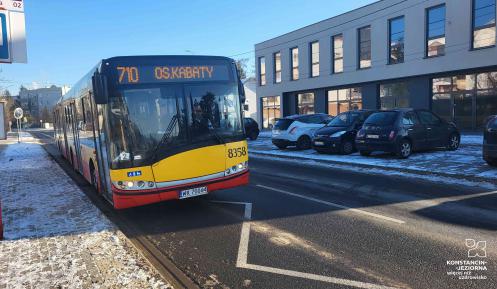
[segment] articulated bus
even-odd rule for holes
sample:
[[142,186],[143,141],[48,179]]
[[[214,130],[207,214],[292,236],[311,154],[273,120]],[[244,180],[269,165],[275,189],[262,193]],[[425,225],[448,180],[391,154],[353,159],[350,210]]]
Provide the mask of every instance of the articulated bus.
[[248,152],[242,117],[242,105],[245,100],[244,91],[234,61],[228,58],[205,56],[132,56],[104,59],[60,99],[54,111],[55,127],[55,141],[62,155],[117,209],[129,208],[174,199],[181,199],[203,195],[214,191],[248,184],[249,179],[248,164]]

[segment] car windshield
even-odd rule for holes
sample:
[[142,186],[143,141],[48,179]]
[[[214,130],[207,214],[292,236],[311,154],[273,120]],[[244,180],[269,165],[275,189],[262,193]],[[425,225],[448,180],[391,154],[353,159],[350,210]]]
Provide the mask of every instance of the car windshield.
[[279,119],[276,123],[274,127],[275,130],[287,130],[288,128],[294,121],[293,119]]
[[120,90],[117,96],[110,99],[110,155],[113,168],[121,168],[149,164],[155,158],[157,153],[163,157],[185,150],[186,145],[190,149],[195,146],[199,147],[223,142],[243,136],[243,129],[239,111],[240,105],[236,86],[224,84],[205,84],[203,85],[167,85],[160,87]]
[[393,125],[398,116],[398,112],[376,112],[378,113],[374,113],[370,116],[369,116],[365,122],[366,125],[375,125],[382,126]]
[[345,127],[349,126],[356,121],[356,120],[360,115],[360,113],[354,112],[346,112],[338,115],[329,121],[327,125],[325,126],[332,127]]

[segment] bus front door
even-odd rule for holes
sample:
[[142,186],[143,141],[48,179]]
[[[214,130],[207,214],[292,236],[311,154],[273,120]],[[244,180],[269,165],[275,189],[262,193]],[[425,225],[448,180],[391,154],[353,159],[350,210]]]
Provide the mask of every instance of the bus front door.
[[76,157],[75,164],[74,162],[73,166],[76,165],[77,170],[82,173],[81,156],[81,148],[80,144],[79,133],[81,129],[81,125],[80,122],[76,116],[76,111],[77,113],[76,107],[74,102],[73,101],[70,105],[71,117],[72,121],[73,139]]

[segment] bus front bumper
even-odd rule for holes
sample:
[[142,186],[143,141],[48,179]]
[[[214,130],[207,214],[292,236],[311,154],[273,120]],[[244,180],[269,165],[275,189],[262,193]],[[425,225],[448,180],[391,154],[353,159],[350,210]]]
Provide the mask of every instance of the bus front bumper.
[[183,190],[201,187],[207,187],[208,194],[218,190],[226,189],[249,184],[249,170],[245,171],[234,175],[199,183],[190,184],[172,188],[163,188],[159,190],[143,191],[134,191],[132,192],[120,190],[114,187],[112,188],[113,192],[113,198],[114,208],[121,209],[131,208],[164,201],[179,199],[179,193]]

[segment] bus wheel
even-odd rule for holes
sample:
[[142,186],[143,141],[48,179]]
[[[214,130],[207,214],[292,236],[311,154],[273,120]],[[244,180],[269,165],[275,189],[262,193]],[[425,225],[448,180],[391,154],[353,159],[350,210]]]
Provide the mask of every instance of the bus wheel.
[[70,151],[70,158],[71,164],[73,168],[74,169],[75,169],[74,162],[74,158],[72,148]]
[[98,194],[98,179],[94,165],[92,161],[90,161],[90,166],[89,164],[90,170],[91,183],[97,192]]

